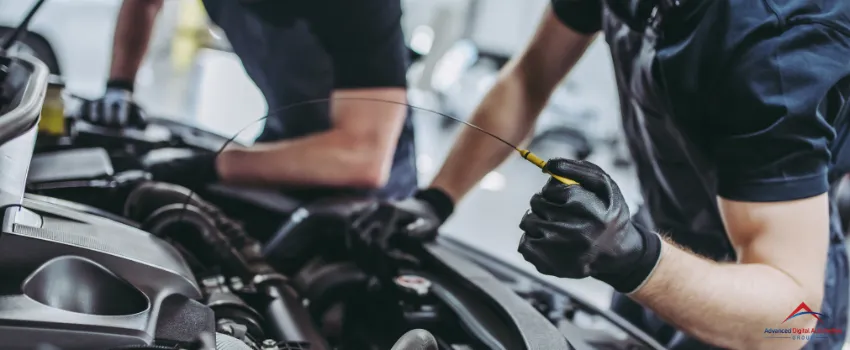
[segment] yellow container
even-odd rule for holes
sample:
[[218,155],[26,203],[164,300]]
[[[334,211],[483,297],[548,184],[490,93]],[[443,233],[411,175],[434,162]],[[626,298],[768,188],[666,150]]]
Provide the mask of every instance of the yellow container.
[[56,76],[51,76],[46,93],[45,101],[42,110],[41,118],[38,125],[39,133],[54,136],[61,136],[65,134],[66,130],[64,102],[63,94],[64,88],[64,84],[60,78]]
[[202,0],[185,0],[179,2],[177,25],[171,44],[171,58],[173,67],[178,71],[184,71],[190,67],[194,61],[195,56],[197,52],[202,46],[204,41],[204,37],[208,35],[208,28],[207,17]]

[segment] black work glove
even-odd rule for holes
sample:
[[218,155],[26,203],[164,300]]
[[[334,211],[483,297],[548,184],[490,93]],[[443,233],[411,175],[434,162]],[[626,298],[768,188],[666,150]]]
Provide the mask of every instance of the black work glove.
[[433,188],[418,191],[413,197],[407,199],[391,202],[397,211],[398,219],[398,223],[401,228],[402,233],[417,240],[427,241],[436,238],[438,229],[452,213],[454,209],[454,205],[453,201],[446,193],[439,189]]
[[144,128],[146,124],[144,113],[133,100],[133,94],[132,83],[121,81],[110,81],[107,85],[106,93],[99,99],[91,101],[85,101],[81,107],[81,118],[86,121],[93,124],[106,127],[119,128],[129,127],[134,128]]
[[657,234],[637,227],[631,223],[629,209],[616,183],[599,167],[589,162],[553,158],[544,168],[544,172],[572,179],[580,184],[568,186],[553,178],[549,180],[540,193],[534,195],[530,201],[531,209],[523,218],[519,227],[525,232],[521,239],[518,251],[543,274],[569,278],[594,277],[610,285],[622,293],[631,293],[641,286],[655,267],[661,254],[661,240]]
[[216,153],[201,153],[199,154],[193,154],[161,160],[148,162],[144,164],[145,170],[149,172],[154,181],[176,184],[190,189],[195,190],[205,185],[219,181],[219,177],[216,167]]

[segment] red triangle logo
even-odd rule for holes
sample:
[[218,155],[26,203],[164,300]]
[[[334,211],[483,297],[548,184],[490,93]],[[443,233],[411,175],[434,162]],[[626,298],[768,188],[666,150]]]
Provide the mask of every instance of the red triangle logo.
[[785,323],[788,320],[795,317],[803,315],[811,315],[820,321],[822,314],[813,311],[807,306],[805,302],[803,302],[781,323]]

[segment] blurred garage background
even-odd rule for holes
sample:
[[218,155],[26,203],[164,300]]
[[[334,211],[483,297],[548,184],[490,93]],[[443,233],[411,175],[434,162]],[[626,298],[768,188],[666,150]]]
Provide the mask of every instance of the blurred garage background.
[[[511,56],[519,51],[530,36],[548,0],[405,0],[404,27],[409,46],[418,58],[408,72],[411,104],[466,118],[492,83],[499,69]],[[147,57],[137,80],[136,97],[149,114],[182,120],[228,136],[265,114],[266,105],[258,90],[247,77],[222,32],[208,23],[200,0],[168,0],[160,16]],[[603,42],[597,41],[563,84],[540,119],[530,147],[541,156],[587,157],[612,173],[635,209],[639,203],[638,188],[624,147],[620,142],[618,103],[609,54]],[[102,94],[108,73],[114,24],[121,0],[49,0],[35,18],[19,50],[27,50],[39,57],[64,78],[68,92],[94,99]],[[484,179],[477,190],[463,201],[443,232],[479,247],[527,269],[534,269],[515,252],[521,232],[517,226],[528,205],[529,196],[541,187],[547,178],[539,170],[518,159],[512,159]],[[426,185],[438,169],[459,126],[434,115],[416,113],[418,163],[422,185]],[[557,282],[603,307],[609,305],[610,287],[590,279]],[[0,0],[0,36],[16,25],[35,0]],[[243,142],[250,142],[262,126],[258,124],[251,127],[237,138]]]

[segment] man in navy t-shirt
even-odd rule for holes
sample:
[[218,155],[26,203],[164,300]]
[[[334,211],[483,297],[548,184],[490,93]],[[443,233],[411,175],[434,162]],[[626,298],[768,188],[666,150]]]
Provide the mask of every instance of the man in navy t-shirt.
[[[270,115],[257,144],[251,147],[229,149],[216,159],[207,154],[151,165],[150,170],[155,180],[194,186],[216,181],[228,183],[285,187],[311,200],[319,194],[349,192],[374,195],[383,198],[399,198],[409,196],[416,187],[413,128],[404,105],[350,100],[360,98],[406,102],[407,53],[400,24],[401,10],[399,0],[374,0],[354,1],[332,0],[303,1],[253,0],[203,0],[206,10],[213,22],[222,28],[249,76],[262,92],[268,103]],[[146,50],[154,20],[164,0],[125,0],[120,12],[116,29],[109,83],[104,97],[88,105],[84,115],[89,121],[103,125],[124,127],[136,120],[132,117],[137,109],[131,98],[135,76]],[[330,97],[341,98],[337,101],[307,104],[283,111],[275,111],[285,105]],[[232,116],[245,119],[246,125],[258,116]]]
[[[576,180],[581,185],[567,186],[553,179],[531,200],[531,209],[520,222],[523,235],[518,251],[542,273],[567,278],[595,277],[618,290],[613,309],[672,349],[730,348],[735,349],[840,349],[844,345],[848,308],[848,263],[841,224],[830,192],[837,180],[849,170],[850,60],[850,0],[774,0],[752,1],[708,0],[553,0],[529,46],[507,66],[470,121],[515,143],[523,141],[551,93],[598,33],[603,33],[612,55],[620,95],[622,120],[642,188],[648,221],[633,220],[617,186],[599,166],[586,162],[557,159],[548,162],[544,171]],[[406,207],[417,207],[419,217],[444,220],[462,196],[512,152],[492,145],[494,141],[473,131],[464,131],[432,186]],[[817,329],[798,338],[786,333],[794,329]]]

